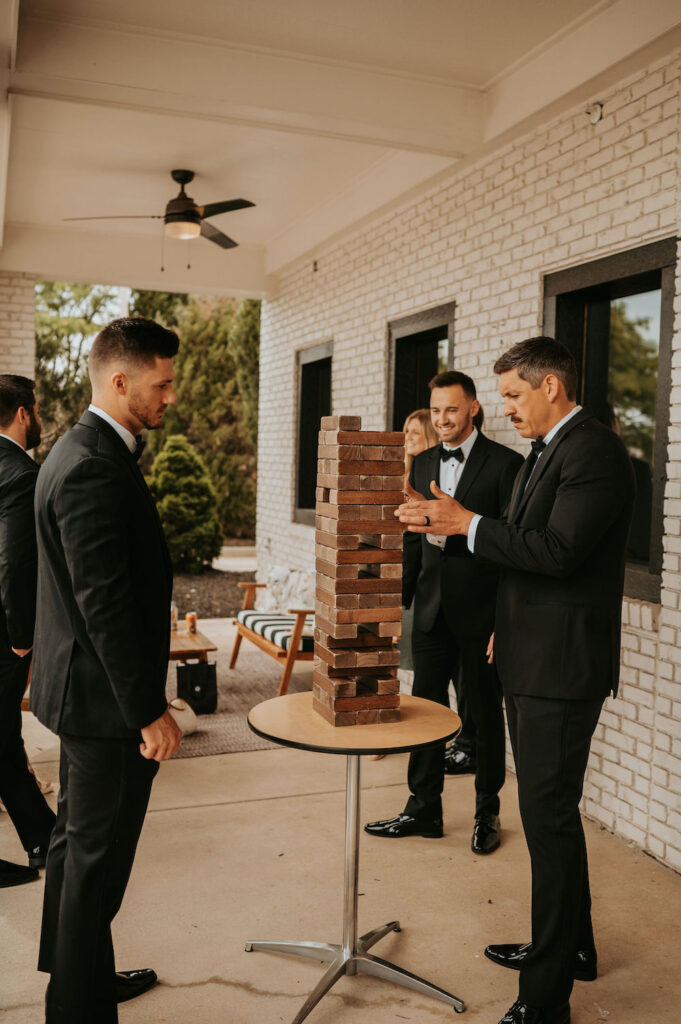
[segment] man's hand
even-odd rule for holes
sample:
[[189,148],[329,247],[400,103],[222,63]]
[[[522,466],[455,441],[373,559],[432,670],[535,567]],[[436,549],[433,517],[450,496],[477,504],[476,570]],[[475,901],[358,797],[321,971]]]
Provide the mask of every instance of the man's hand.
[[494,638],[495,634],[493,632],[489,640],[486,652],[487,658],[489,664],[493,664],[494,660]]
[[177,750],[182,737],[182,733],[172,716],[167,710],[162,716],[140,731],[143,741],[140,745],[140,752],[144,758],[160,761],[170,758]]
[[12,648],[13,653],[20,658],[22,658],[29,654],[32,651],[32,647],[28,647],[30,648],[24,649]]
[[407,526],[409,532],[438,535],[467,535],[474,513],[467,510],[461,504],[441,490],[434,481],[429,485],[436,500],[426,500],[407,484],[406,493],[409,500],[398,507],[394,515]]

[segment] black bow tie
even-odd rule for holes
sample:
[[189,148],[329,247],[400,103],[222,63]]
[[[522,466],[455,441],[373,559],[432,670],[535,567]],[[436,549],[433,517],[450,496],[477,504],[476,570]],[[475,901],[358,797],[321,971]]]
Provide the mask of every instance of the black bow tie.
[[546,444],[542,437],[540,436],[531,442],[532,453],[533,452],[536,458],[545,448]]
[[440,459],[446,462],[453,457],[455,459],[462,464],[464,460],[464,454],[461,448],[448,449],[441,445],[440,446]]
[[133,458],[138,462],[146,446],[146,441],[139,434],[135,439],[135,450],[131,453]]

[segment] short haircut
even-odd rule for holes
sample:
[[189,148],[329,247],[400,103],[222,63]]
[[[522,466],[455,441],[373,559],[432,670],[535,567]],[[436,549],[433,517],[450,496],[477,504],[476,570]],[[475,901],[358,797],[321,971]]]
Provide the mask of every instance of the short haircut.
[[537,336],[515,344],[494,363],[494,373],[500,374],[513,370],[534,389],[538,388],[548,374],[552,374],[560,380],[564,387],[568,400],[574,400],[577,392],[577,369],[575,361],[567,347],[549,336]]
[[430,380],[428,385],[431,392],[435,388],[443,388],[460,385],[465,393],[474,400],[477,396],[475,384],[471,377],[459,371],[453,370],[449,370],[438,374]]
[[179,339],[176,333],[153,320],[141,317],[116,319],[103,328],[96,337],[89,355],[89,369],[91,377],[104,367],[114,361],[120,361],[121,365],[136,368],[144,364],[153,363],[155,357],[170,358],[176,356],[179,346]]
[[8,427],[13,422],[19,408],[23,407],[31,414],[36,402],[34,389],[35,385],[33,380],[22,376],[10,374],[0,374],[0,427]]

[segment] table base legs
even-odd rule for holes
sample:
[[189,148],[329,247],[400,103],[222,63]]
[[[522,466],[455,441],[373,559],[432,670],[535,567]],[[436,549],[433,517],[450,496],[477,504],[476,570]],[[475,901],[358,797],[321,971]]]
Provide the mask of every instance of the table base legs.
[[399,921],[393,921],[374,929],[357,939],[356,949],[344,948],[341,944],[309,942],[275,941],[253,941],[246,944],[246,951],[265,951],[299,956],[329,963],[329,966],[294,1018],[291,1024],[300,1024],[340,977],[347,975],[366,974],[401,985],[424,995],[433,997],[450,1004],[458,1014],[465,1009],[464,1003],[452,994],[398,966],[368,953],[371,947],[390,932],[401,931]]

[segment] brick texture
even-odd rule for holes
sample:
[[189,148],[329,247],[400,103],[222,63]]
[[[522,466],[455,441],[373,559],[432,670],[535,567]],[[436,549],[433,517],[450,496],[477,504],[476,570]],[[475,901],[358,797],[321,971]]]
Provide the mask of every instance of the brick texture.
[[[475,377],[486,416],[486,431],[495,439],[523,449],[515,433],[502,419],[492,367],[496,354],[542,328],[542,275],[663,238],[681,234],[681,58],[676,53],[601,94],[605,116],[592,126],[582,104],[438,184],[313,254],[319,270],[313,272],[312,257],[295,262],[281,275],[277,296],[262,305],[258,523],[258,552],[261,571],[273,563],[314,568],[314,529],[293,522],[297,416],[296,351],[333,338],[333,409],[361,417],[365,430],[386,427],[388,383],[388,321],[456,300],[455,365]],[[670,442],[665,501],[664,573],[661,606],[625,601],[621,697],[607,702],[594,742],[584,797],[584,813],[681,871],[681,272],[677,273]]]
[[27,274],[0,271],[0,372],[20,374],[32,378],[34,377],[35,339],[35,277]]

